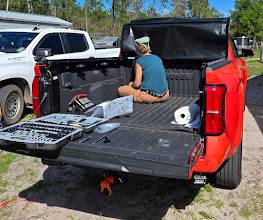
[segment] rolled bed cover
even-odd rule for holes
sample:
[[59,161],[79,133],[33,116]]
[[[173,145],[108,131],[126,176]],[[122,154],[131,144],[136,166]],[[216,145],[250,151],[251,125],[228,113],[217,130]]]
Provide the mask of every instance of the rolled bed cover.
[[228,46],[229,18],[211,19],[189,19],[167,18],[152,18],[154,19],[136,20],[130,22],[130,23],[123,26],[121,45],[121,52],[124,57],[136,57],[136,48],[134,40],[141,37],[146,36],[150,36],[150,43],[151,51],[155,54],[166,60],[176,59],[185,60],[208,60],[208,61],[228,58]]

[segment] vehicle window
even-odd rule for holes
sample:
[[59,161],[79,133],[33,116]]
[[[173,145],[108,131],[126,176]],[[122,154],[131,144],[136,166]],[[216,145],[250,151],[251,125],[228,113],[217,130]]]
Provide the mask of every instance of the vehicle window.
[[37,33],[18,32],[0,32],[0,52],[9,53],[18,53],[24,51],[32,41],[37,35]]
[[242,38],[237,38],[237,45],[242,45]]
[[53,55],[64,54],[64,52],[61,40],[59,34],[48,34],[42,39],[35,49],[33,54],[35,55],[36,53],[36,49],[38,48],[42,48],[51,49],[52,56]]
[[88,50],[88,44],[84,35],[83,34],[67,33],[66,32],[66,36],[69,46],[69,53],[82,52]]
[[244,38],[244,45],[249,45],[249,38]]

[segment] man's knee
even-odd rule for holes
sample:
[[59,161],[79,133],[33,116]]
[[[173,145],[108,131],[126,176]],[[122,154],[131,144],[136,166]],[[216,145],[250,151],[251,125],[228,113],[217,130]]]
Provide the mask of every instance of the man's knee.
[[118,88],[118,94],[121,96],[123,96],[125,90],[125,86],[121,86],[119,87]]

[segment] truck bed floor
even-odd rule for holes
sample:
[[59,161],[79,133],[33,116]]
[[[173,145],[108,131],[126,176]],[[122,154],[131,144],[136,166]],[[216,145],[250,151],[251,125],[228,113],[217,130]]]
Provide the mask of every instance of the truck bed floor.
[[182,126],[176,126],[171,124],[174,119],[174,111],[181,107],[194,103],[198,100],[196,97],[177,97],[175,96],[170,98],[168,101],[160,103],[148,104],[144,104],[134,103],[134,112],[130,115],[126,117],[122,117],[114,119],[113,122],[119,122],[123,126],[152,129],[161,130],[179,130],[177,129],[190,130],[185,128]]

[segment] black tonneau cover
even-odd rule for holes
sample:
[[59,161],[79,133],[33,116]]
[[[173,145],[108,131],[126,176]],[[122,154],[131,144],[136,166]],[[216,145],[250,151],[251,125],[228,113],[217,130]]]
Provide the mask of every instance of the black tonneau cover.
[[191,19],[163,18],[153,18],[155,19],[137,20],[131,22],[131,23],[124,25],[123,29],[121,47],[122,54],[125,56],[136,56],[136,49],[134,39],[145,36],[149,36],[151,40],[150,45],[153,53],[160,56],[163,59],[178,59],[211,60],[216,60],[224,58],[227,58],[228,38],[229,18],[215,19],[207,19],[203,20]]

